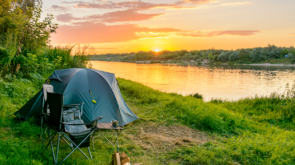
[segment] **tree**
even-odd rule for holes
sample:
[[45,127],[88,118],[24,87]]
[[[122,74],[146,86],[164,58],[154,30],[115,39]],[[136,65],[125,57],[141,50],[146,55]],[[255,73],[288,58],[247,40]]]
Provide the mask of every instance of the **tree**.
[[251,61],[256,62],[258,62],[264,60],[265,58],[263,54],[263,48],[254,48],[251,53],[250,56]]
[[[52,22],[54,16],[49,15],[42,21],[40,21],[41,14],[42,2],[38,0],[1,0],[0,7],[0,47],[2,47],[1,53],[3,58],[5,54],[6,63],[0,63],[0,68],[8,69],[10,70],[14,68],[9,66],[13,64],[13,59],[20,55],[26,56],[27,53],[35,53],[48,44],[49,40],[50,34],[56,31],[57,25]],[[6,53],[3,53],[4,51],[5,48]]]

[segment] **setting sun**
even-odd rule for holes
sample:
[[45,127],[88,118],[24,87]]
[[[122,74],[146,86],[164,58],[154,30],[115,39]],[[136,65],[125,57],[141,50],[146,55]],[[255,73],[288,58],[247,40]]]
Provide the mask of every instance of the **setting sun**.
[[157,48],[158,49],[154,49],[155,52],[160,52],[161,50]]

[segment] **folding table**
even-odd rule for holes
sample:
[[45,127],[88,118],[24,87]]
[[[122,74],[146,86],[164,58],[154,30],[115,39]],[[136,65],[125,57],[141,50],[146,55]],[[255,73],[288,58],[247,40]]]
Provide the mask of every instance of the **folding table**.
[[[118,131],[121,130],[125,129],[123,128],[125,127],[119,127],[121,126],[116,127],[112,126],[112,123],[106,123],[98,122],[97,125],[98,130],[115,130],[116,132],[116,137],[117,147],[117,151],[119,151],[118,135]],[[103,133],[100,133],[97,131],[100,136],[100,134],[115,148],[116,148],[114,144],[107,138],[105,137]],[[94,133],[92,136],[93,152],[94,150]]]

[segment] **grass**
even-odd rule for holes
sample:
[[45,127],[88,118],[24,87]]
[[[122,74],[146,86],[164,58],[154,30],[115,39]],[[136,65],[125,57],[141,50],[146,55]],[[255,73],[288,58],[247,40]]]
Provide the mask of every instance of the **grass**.
[[[295,164],[294,158],[295,154],[294,132],[293,128],[294,124],[293,111],[293,96],[291,92],[285,96],[273,95],[269,97],[249,98],[234,102],[227,102],[219,100],[213,100],[209,102],[204,102],[200,99],[190,96],[185,97],[177,94],[160,92],[134,82],[118,78],[122,95],[129,106],[141,119],[127,126],[119,137],[120,145],[120,150],[126,152],[131,159],[132,163],[141,162],[145,164]],[[50,150],[42,151],[39,135],[39,126],[36,118],[28,121],[21,121],[11,115],[16,111],[40,90],[41,84],[49,74],[45,75],[29,79],[12,78],[12,80],[0,80],[0,164],[50,164],[52,159]],[[109,164],[114,149],[103,139],[96,135],[95,145],[96,147],[93,153],[94,160],[86,160],[80,152],[75,152],[64,164]],[[62,142],[61,149],[61,157],[65,156],[70,150]],[[104,131],[107,137],[113,132]],[[295,91],[290,87],[289,92]]]

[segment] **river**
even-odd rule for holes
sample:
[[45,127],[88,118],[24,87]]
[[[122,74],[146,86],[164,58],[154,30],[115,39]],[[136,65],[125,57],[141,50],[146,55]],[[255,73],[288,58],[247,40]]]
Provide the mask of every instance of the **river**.
[[273,92],[283,92],[287,83],[291,85],[295,82],[295,67],[274,67],[270,66],[266,67],[252,66],[224,66],[216,67],[194,66],[182,66],[171,64],[170,65],[164,64],[141,64],[117,62],[113,62],[91,61],[94,69],[96,69],[113,73],[118,77],[138,82],[147,86],[164,92],[175,93],[183,95],[188,95],[196,93],[203,95],[205,101],[210,101],[211,98],[227,100],[238,100],[245,97],[266,96],[270,95]]

